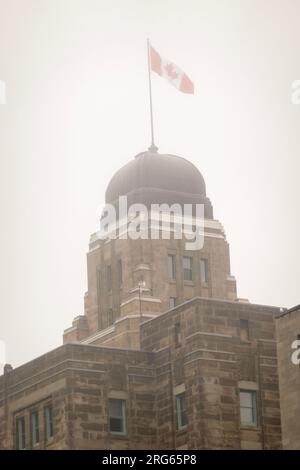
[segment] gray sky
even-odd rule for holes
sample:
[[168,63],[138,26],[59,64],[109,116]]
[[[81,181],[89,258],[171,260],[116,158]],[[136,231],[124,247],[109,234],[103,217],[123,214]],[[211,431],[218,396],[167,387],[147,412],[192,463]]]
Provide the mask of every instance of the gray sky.
[[86,289],[86,255],[90,233],[98,229],[98,206],[104,202],[104,193],[110,178],[117,169],[150,144],[146,44],[147,36],[161,54],[177,64],[188,74],[195,84],[195,96],[183,95],[158,76],[153,76],[153,91],[156,138],[160,151],[178,154],[191,160],[203,173],[216,218],[223,222],[231,248],[232,273],[237,277],[238,295],[256,303],[291,307],[300,302],[299,205],[300,106],[291,104],[291,83],[300,77],[300,0],[0,0],[0,79],[6,82],[6,105],[0,105],[0,190],[1,220],[0,243],[0,337],[7,345],[7,361],[16,366],[61,344],[63,329],[70,326],[74,316],[83,313],[83,296]]

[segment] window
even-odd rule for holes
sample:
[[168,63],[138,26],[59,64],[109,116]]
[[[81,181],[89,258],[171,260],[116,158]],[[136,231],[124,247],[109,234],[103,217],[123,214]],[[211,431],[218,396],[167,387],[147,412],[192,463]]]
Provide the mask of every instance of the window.
[[52,438],[54,434],[53,429],[53,413],[52,406],[48,405],[49,406],[46,406],[44,410],[45,412],[45,433],[46,439],[47,441],[51,439]]
[[108,326],[113,324],[113,309],[109,309],[108,312],[107,316],[108,320]]
[[123,282],[123,275],[122,264],[122,260],[120,259],[119,258],[117,267],[118,273],[118,279],[119,287],[121,287]]
[[193,280],[192,269],[192,257],[186,256],[184,257],[183,258],[183,275],[184,281],[191,281]]
[[109,399],[109,418],[110,432],[114,434],[126,435],[126,414],[125,409],[126,405],[125,400],[117,399]]
[[202,284],[207,285],[209,281],[208,276],[208,259],[200,259],[200,279]]
[[174,327],[175,331],[175,347],[179,347],[181,343],[181,327],[180,322],[176,322]]
[[257,426],[257,413],[256,396],[256,392],[254,391],[240,390],[240,416],[241,424],[245,426]]
[[175,308],[176,304],[176,298],[174,297],[170,297],[169,300],[169,308],[171,309]]
[[178,430],[184,429],[187,425],[187,416],[186,403],[186,399],[185,392],[179,394],[175,396],[176,404],[177,427]]
[[97,276],[97,293],[98,299],[100,298],[101,290],[101,273],[100,268],[97,268],[97,272],[96,270]]
[[107,266],[106,267],[106,283],[107,291],[110,292],[112,288],[112,277],[111,266],[109,265]]
[[249,340],[249,324],[248,320],[242,319],[240,319],[240,337],[242,341],[248,342]]
[[31,445],[32,447],[36,446],[39,442],[39,416],[37,411],[33,411],[35,412],[32,412],[30,417],[31,437]]
[[22,450],[25,449],[25,418],[23,417],[19,417],[16,422],[17,428],[17,448],[18,450]]
[[168,255],[168,273],[169,279],[174,280],[176,279],[176,259],[175,255]]

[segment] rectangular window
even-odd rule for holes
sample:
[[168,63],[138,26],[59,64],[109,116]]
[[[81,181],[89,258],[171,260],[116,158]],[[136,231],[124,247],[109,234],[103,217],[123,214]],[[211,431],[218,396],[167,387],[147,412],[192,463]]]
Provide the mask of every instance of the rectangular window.
[[96,270],[97,276],[97,290],[98,302],[101,294],[101,272],[100,268],[97,268],[97,272]]
[[37,411],[33,411],[35,412],[32,412],[30,417],[31,437],[31,445],[32,447],[36,446],[39,442],[39,416]]
[[186,256],[184,256],[183,259],[183,275],[184,281],[191,281],[193,280],[192,265],[192,257]]
[[174,255],[168,255],[168,273],[169,279],[174,280],[176,279],[176,256]]
[[250,335],[249,334],[249,324],[248,320],[244,319],[240,319],[240,337],[242,341],[248,342],[249,340]]
[[177,427],[178,430],[184,429],[187,425],[187,416],[186,401],[186,397],[185,392],[179,394],[175,396],[176,404]]
[[257,426],[257,416],[256,391],[240,390],[240,416],[241,424],[245,426]]
[[122,261],[120,258],[118,261],[118,279],[119,287],[121,287],[123,282],[123,276]]
[[175,333],[175,347],[179,347],[181,344],[181,327],[180,322],[176,322],[174,327]]
[[114,434],[126,435],[126,404],[125,400],[117,399],[109,399],[109,418],[110,432]]
[[170,297],[169,300],[169,308],[171,309],[175,308],[176,304],[176,298],[174,297]]
[[208,285],[209,281],[208,268],[208,259],[200,259],[200,279],[202,284],[207,285]]
[[112,275],[111,266],[109,265],[107,266],[106,267],[106,284],[107,290],[109,293],[112,289]]
[[19,417],[16,422],[17,430],[17,448],[18,450],[22,450],[25,449],[25,418],[23,417]]
[[52,407],[53,406],[49,405],[44,408],[45,415],[45,433],[46,439],[47,441],[51,439],[52,438],[54,434],[53,427],[53,412]]
[[107,314],[108,320],[108,326],[112,325],[113,323],[113,309],[109,309],[108,312],[108,316]]

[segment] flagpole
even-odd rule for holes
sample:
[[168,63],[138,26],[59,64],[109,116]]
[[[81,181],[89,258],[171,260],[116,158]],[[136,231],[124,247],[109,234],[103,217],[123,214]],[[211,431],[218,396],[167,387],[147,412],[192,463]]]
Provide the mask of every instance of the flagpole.
[[147,41],[147,46],[148,66],[148,71],[149,89],[150,109],[151,132],[151,145],[148,149],[153,152],[157,152],[158,148],[156,146],[154,142],[154,135],[153,116],[152,97],[152,91],[151,76],[150,57],[150,43],[148,38]]

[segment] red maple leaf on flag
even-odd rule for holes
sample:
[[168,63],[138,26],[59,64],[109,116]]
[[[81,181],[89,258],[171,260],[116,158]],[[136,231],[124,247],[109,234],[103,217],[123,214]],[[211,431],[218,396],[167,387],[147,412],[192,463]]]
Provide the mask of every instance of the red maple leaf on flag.
[[181,92],[185,93],[194,94],[194,85],[188,76],[176,65],[170,61],[161,57],[159,53],[152,47],[148,40],[148,45],[149,49],[148,54],[150,63],[149,63],[151,70],[168,80],[174,86]]
[[168,63],[165,67],[165,71],[166,70],[168,75],[173,79],[179,78],[178,77],[178,73],[174,71],[174,67],[172,63]]

